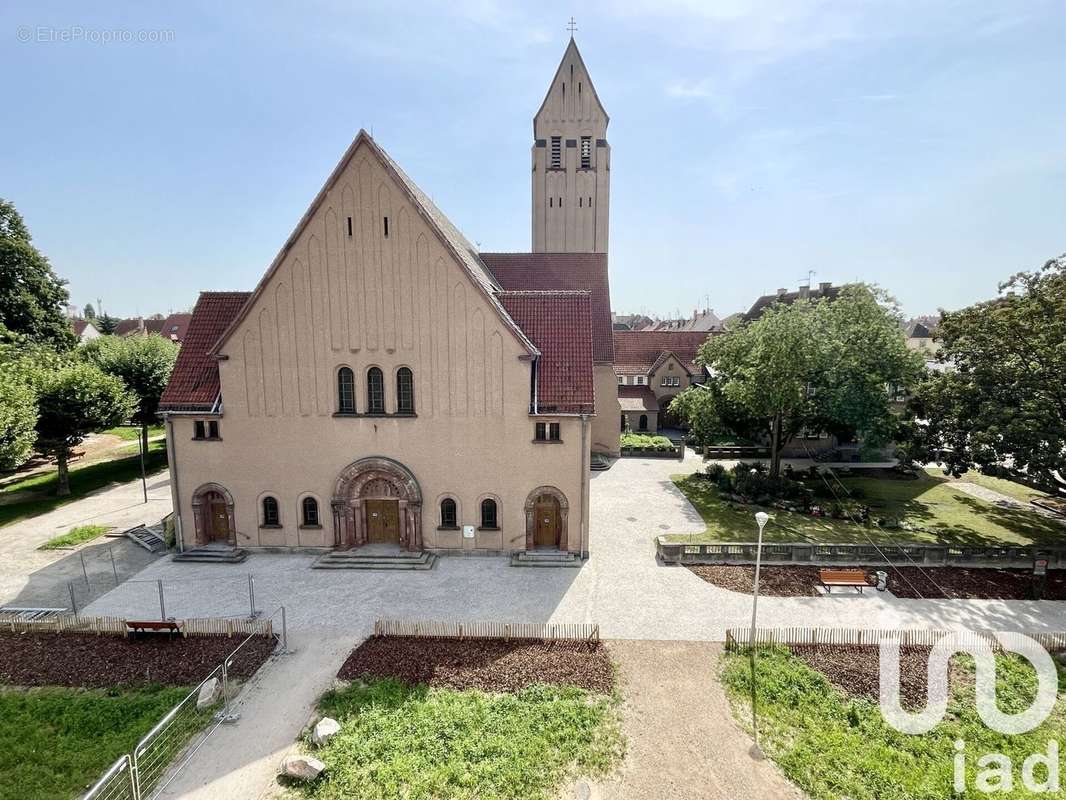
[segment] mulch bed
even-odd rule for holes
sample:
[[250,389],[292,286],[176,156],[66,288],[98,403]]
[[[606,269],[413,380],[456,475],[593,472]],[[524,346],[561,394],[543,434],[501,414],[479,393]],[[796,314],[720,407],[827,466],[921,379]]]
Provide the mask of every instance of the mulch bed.
[[[210,636],[167,639],[164,635],[132,641],[114,635],[0,632],[0,684],[19,686],[60,686],[90,688],[106,688],[118,685],[149,685],[196,686],[216,666],[239,645],[242,639]],[[229,667],[229,674],[238,678],[249,678],[266,660],[274,650],[275,638],[256,636],[243,647]]]
[[[951,567],[867,567],[855,567],[865,569],[871,584],[876,582],[872,574],[876,569],[884,569],[888,574],[889,589],[896,597],[911,599],[1002,599],[1013,600],[1032,599],[1033,576],[1031,570]],[[822,595],[818,566],[808,565],[764,566],[760,574],[760,595],[786,597]],[[697,577],[722,588],[748,594],[753,591],[754,565],[686,565]],[[1043,600],[1066,600],[1066,570],[1049,570]],[[839,589],[833,593],[845,593],[855,590]]]
[[409,684],[420,684],[457,690],[476,689],[488,692],[514,692],[534,684],[571,685],[596,693],[610,694],[614,686],[614,672],[606,649],[602,643],[589,644],[566,642],[436,639],[405,637],[379,637],[368,639],[352,652],[338,673],[340,679],[353,680],[366,676],[395,678]]
[[[790,651],[812,668],[824,674],[829,681],[849,694],[875,700],[879,699],[879,647],[870,645],[791,645]],[[926,698],[929,647],[904,646],[900,648],[900,691],[903,705],[910,708],[924,706]]]

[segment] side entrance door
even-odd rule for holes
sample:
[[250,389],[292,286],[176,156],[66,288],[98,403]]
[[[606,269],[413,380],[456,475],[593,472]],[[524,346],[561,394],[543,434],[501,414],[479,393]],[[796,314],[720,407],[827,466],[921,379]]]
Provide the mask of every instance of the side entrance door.
[[368,530],[368,543],[399,543],[399,513],[398,500],[365,500],[365,505]]
[[209,516],[210,530],[209,541],[229,542],[230,538],[229,516],[225,499],[214,492],[209,499]]
[[560,517],[558,500],[553,495],[542,495],[534,502],[535,529],[534,542],[535,547],[552,548],[558,547],[559,541]]

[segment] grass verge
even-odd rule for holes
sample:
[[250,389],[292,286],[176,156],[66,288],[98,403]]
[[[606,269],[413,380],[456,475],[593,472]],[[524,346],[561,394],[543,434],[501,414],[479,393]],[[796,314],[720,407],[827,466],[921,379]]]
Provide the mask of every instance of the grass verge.
[[41,545],[38,549],[47,550],[71,548],[83,543],[97,538],[110,530],[110,526],[91,524],[73,527],[66,533],[51,539]]
[[571,774],[605,775],[622,755],[623,745],[614,699],[570,687],[533,686],[512,694],[489,694],[474,690],[459,691],[407,685],[392,679],[379,679],[328,692],[319,703],[320,711],[341,723],[341,732],[315,754],[328,766],[324,777],[305,791],[317,800],[357,797],[375,800],[470,800],[488,798],[523,800],[549,797]]
[[66,800],[81,795],[122,754],[130,751],[160,717],[188,693],[188,689],[169,687],[129,689],[88,690],[51,687],[38,689],[0,689],[0,800]]
[[[760,649],[756,677],[758,691],[760,743],[764,752],[778,764],[786,776],[816,800],[939,800],[950,797],[975,800],[989,795],[974,788],[977,759],[988,753],[1001,753],[1011,758],[1015,766],[1015,790],[995,797],[1035,797],[1022,788],[1017,775],[1026,757],[1035,752],[1047,752],[1049,740],[1066,738],[1066,721],[1060,704],[1045,723],[1027,734],[1006,736],[987,729],[975,710],[972,659],[955,658],[949,711],[942,722],[926,735],[907,735],[892,729],[883,719],[876,701],[850,696],[831,684],[824,676],[781,647]],[[1015,656],[997,655],[997,702],[1002,711],[1014,713],[1027,707],[1035,692],[1036,676],[1029,664]],[[722,675],[739,721],[750,726],[750,668],[747,654],[725,654]],[[955,741],[964,740],[968,792],[953,794]]]
[[[109,435],[116,436],[124,440],[136,442],[140,434],[141,430],[139,426],[120,426],[102,432]],[[165,431],[164,427],[160,425],[154,425],[148,427],[148,433],[149,437],[163,435]]]
[[[0,527],[45,513],[111,484],[128,482],[140,476],[140,460],[138,455],[71,468],[69,475],[71,494],[64,497],[55,496],[58,479],[55,471],[33,476],[9,485],[0,490],[0,498],[19,492],[34,492],[33,496],[16,502],[0,503]],[[150,474],[166,468],[166,454],[165,441],[151,442],[145,461],[146,470]]]
[[[846,488],[860,490],[858,503],[869,505],[873,518],[886,517],[901,520],[908,528],[890,528],[883,535],[874,524],[866,528],[849,521],[809,515],[769,508],[772,520],[763,534],[766,541],[809,541],[829,543],[867,542],[866,533],[874,540],[985,545],[1006,544],[1060,543],[1066,531],[1066,525],[1026,509],[1001,507],[974,497],[951,485],[949,479],[927,473],[914,480],[897,480],[850,476],[840,479]],[[739,505],[722,500],[714,483],[691,474],[672,476],[672,480],[698,511],[706,524],[705,531],[693,535],[673,534],[666,536],[671,542],[755,541],[758,531],[752,518],[758,507]]]

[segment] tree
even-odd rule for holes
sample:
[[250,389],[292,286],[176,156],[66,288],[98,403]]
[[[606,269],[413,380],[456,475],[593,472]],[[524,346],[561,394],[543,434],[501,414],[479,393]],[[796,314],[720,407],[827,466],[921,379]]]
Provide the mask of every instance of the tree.
[[103,335],[113,335],[118,325],[118,320],[105,313],[96,320],[98,328]]
[[136,403],[119,378],[104,373],[95,366],[85,363],[71,363],[54,370],[45,370],[38,373],[35,383],[39,415],[36,426],[38,451],[56,459],[58,470],[58,496],[70,494],[68,467],[73,448],[79,444],[87,434],[108,429],[122,423],[133,413]]
[[37,408],[35,395],[31,388],[4,364],[0,362],[0,470],[12,470],[19,466],[29,457],[36,439]]
[[69,296],[64,283],[54,272],[48,261],[32,244],[29,232],[21,216],[10,202],[0,199],[0,322],[13,332],[25,335],[31,341],[48,345],[60,350],[70,349],[77,341],[72,329],[64,314],[65,305]]
[[90,303],[85,305],[83,312],[84,319],[90,321],[95,320],[96,316],[95,310],[92,304]]
[[906,349],[898,308],[883,292],[860,285],[846,287],[835,300],[802,301],[772,306],[757,320],[710,339],[701,346],[697,360],[712,373],[705,387],[687,389],[670,406],[698,431],[732,433],[741,437],[754,430],[768,437],[771,455],[771,475],[779,475],[781,450],[803,428],[861,437],[867,447],[877,447],[889,441],[898,427],[888,390],[889,385],[912,386],[923,369],[921,356]]
[[137,407],[131,418],[141,426],[142,445],[146,454],[148,447],[148,427],[157,420],[159,400],[168,382],[177,356],[178,345],[157,335],[142,337],[99,337],[83,345],[80,352],[84,360],[97,366],[104,372],[120,378],[126,387],[137,398]]
[[919,386],[909,414],[912,434],[905,453],[912,459],[941,462],[948,473],[957,476],[971,469],[1023,478],[1054,494],[1066,495],[1066,254],[1046,262],[1039,270],[1015,274],[1000,286],[1000,297],[943,315],[936,334],[941,343],[938,358],[947,368],[933,374]]

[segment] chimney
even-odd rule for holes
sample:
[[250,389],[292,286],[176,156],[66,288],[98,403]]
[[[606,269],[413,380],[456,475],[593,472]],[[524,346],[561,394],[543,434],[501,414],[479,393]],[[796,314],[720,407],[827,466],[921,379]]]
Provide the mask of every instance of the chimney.
[[820,282],[819,285],[819,290],[822,295],[826,294],[828,290],[832,287],[832,282]]
[[798,291],[798,295],[799,299],[804,300],[808,299],[809,295],[810,288],[808,284],[807,286],[800,286]]
[[787,288],[778,288],[777,291],[777,298],[781,298],[785,296],[787,292]]
[[694,322],[697,319],[698,315],[698,309],[694,309],[692,318]]

